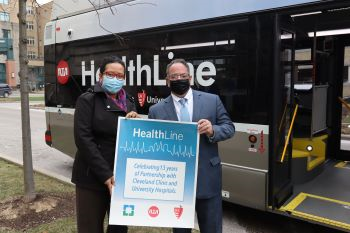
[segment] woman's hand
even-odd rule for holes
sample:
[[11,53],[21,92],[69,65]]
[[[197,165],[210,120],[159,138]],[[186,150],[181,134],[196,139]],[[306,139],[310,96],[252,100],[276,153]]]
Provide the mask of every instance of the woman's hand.
[[104,183],[108,188],[111,196],[112,194],[112,189],[115,184],[114,177],[113,175],[112,177],[111,177],[104,182]]
[[140,116],[136,113],[138,112],[132,111],[128,113],[127,112],[126,118],[140,118]]

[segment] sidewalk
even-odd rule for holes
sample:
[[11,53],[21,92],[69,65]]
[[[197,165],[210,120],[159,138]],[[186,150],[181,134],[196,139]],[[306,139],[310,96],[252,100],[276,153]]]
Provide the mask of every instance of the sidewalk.
[[[44,95],[45,97],[44,91],[41,91],[37,92],[29,93],[29,102],[30,108],[45,110],[45,102]],[[0,98],[0,104],[3,106],[9,106],[13,105],[12,108],[14,105],[18,105],[17,109],[18,108],[20,108],[21,100],[20,92],[19,90],[15,90],[8,98]]]
[[[73,160],[72,158],[55,149],[50,147],[45,143],[44,136],[46,128],[46,124],[44,106],[44,101],[31,101],[30,104],[31,142],[32,150],[32,157],[34,170],[65,182],[71,185],[70,181],[71,171]],[[0,124],[1,128],[0,135],[0,157],[15,164],[23,165],[21,122],[21,104],[19,100],[14,102],[1,102],[0,105]],[[39,104],[40,108],[34,105]]]
[[[74,185],[71,181],[71,179],[64,176],[56,173],[44,168],[38,167],[40,166],[35,166],[35,164],[33,164],[33,169],[34,171],[39,173],[45,175],[63,182],[70,185]],[[8,162],[16,164],[20,166],[23,166],[23,160],[21,159],[19,159],[0,153],[0,158]]]

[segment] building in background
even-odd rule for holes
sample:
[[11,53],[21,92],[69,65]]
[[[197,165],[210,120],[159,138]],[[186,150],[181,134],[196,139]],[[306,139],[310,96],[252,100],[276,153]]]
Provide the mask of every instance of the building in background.
[[13,9],[9,1],[7,0],[0,0],[0,83],[7,83],[11,86],[16,85],[16,67],[14,47],[14,42],[13,40],[14,36],[18,35],[18,22],[16,27],[10,20]]
[[[18,74],[19,68],[19,21],[17,16],[18,12],[18,0],[0,0],[0,83],[7,83],[12,87],[17,87],[20,83],[20,79]],[[27,16],[26,20],[27,34],[27,56],[29,61],[28,66],[28,74],[30,89],[35,90],[40,89],[43,85],[44,79],[43,64],[43,37],[44,25],[49,21],[51,16],[52,2],[39,6],[35,2],[35,0],[27,0]]]

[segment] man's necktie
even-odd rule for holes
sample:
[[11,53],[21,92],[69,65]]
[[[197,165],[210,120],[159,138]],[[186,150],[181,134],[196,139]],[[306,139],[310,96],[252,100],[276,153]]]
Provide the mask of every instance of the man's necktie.
[[186,106],[187,99],[183,98],[182,97],[179,101],[180,105],[181,105],[180,110],[180,121],[189,122],[190,122],[190,117],[189,112]]

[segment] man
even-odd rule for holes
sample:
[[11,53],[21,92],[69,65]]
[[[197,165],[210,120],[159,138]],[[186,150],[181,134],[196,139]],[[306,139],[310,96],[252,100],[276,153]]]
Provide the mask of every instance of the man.
[[[203,92],[192,90],[190,87],[190,82],[192,78],[189,73],[189,67],[185,60],[181,59],[174,59],[167,67],[167,84],[171,91],[171,95],[164,100],[158,103],[150,108],[148,118],[155,119],[198,122],[198,130],[200,134],[199,159],[197,183],[196,206],[198,221],[201,233],[222,233],[222,205],[221,188],[222,178],[221,161],[218,154],[218,146],[217,142],[225,140],[233,136],[235,130],[232,122],[219,97],[215,95]],[[173,230],[174,233],[190,233],[192,229],[178,229]]]

